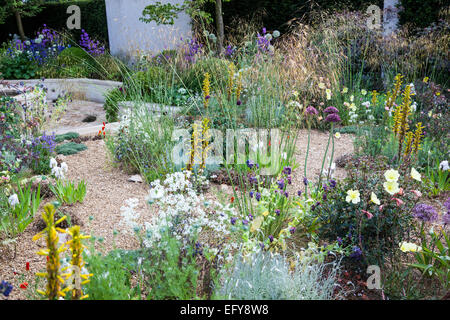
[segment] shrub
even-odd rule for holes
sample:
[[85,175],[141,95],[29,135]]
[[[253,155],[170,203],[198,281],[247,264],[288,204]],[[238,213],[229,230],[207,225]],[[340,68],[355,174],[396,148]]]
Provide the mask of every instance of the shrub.
[[216,295],[222,298],[237,300],[330,300],[334,298],[333,294],[336,286],[336,282],[339,271],[339,263],[335,262],[327,264],[323,264],[299,260],[295,261],[295,269],[291,272],[291,265],[287,258],[281,255],[268,252],[257,252],[248,257],[238,256],[233,266],[230,274],[224,274],[225,279],[221,285],[216,289]]
[[210,79],[212,88],[225,88],[228,75],[228,64],[229,64],[226,60],[215,58],[205,58],[199,60],[182,73],[181,77],[183,83],[186,88],[195,92],[201,92],[203,82],[205,73],[209,73],[211,77]]
[[66,143],[56,146],[55,151],[58,154],[68,155],[72,155],[85,150],[87,149],[87,146],[86,145],[73,142],[70,142]]
[[66,140],[71,140],[79,137],[80,136],[79,133],[73,132],[68,132],[68,133],[57,135],[55,137],[55,141],[56,143],[60,143]]

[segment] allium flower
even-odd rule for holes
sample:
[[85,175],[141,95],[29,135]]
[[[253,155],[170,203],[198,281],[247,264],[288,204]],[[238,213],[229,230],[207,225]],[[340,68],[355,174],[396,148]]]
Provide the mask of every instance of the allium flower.
[[8,202],[10,206],[14,208],[15,206],[19,204],[19,200],[17,194],[15,194],[11,195],[8,199]]
[[347,191],[347,193],[346,202],[356,204],[360,202],[360,194],[358,190],[353,190],[351,189]]
[[421,181],[421,175],[415,168],[411,168],[411,177],[416,180],[419,181]]
[[422,248],[419,246],[413,243],[409,243],[404,241],[399,244],[400,250],[403,252],[418,252],[422,251]]
[[336,123],[340,122],[341,120],[340,116],[336,113],[331,113],[333,114],[328,114],[325,119],[325,122],[329,122]]
[[388,181],[384,182],[383,186],[386,192],[387,192],[392,195],[397,194],[400,190],[398,183],[394,181]]
[[276,38],[280,36],[280,32],[278,30],[274,30],[273,33],[272,32],[274,38]]
[[418,219],[425,222],[433,222],[437,220],[438,218],[438,214],[436,210],[433,206],[421,203],[422,204],[417,204],[413,209],[413,216]]
[[328,107],[327,107],[323,112],[327,114],[339,113],[339,110],[336,108],[332,106]]
[[318,113],[317,109],[312,106],[308,106],[306,109],[306,114],[311,115],[317,115]]
[[391,182],[397,182],[399,177],[400,176],[398,171],[393,169],[389,169],[391,170],[387,170],[384,174],[386,181]]

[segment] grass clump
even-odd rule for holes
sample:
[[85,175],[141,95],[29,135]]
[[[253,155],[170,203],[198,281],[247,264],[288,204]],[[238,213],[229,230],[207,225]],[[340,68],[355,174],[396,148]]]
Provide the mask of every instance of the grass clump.
[[72,155],[85,150],[87,149],[87,146],[86,145],[73,142],[69,142],[57,146],[55,149],[55,151],[57,154],[61,154],[66,156],[68,155]]

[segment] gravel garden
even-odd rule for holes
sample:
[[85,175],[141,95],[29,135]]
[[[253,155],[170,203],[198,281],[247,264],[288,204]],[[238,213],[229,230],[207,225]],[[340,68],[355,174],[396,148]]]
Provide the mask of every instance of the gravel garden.
[[[0,48],[0,299],[25,300],[357,300],[450,299],[450,237],[449,97],[449,25],[444,19],[413,33],[405,27],[386,39],[380,30],[368,28],[365,15],[356,11],[317,15],[311,23],[296,23],[283,32],[265,27],[258,17],[235,21],[221,46],[213,27],[204,25],[173,49],[155,53],[141,53],[132,62],[111,55],[106,45],[83,30],[79,38],[44,25],[27,39],[11,38]],[[114,84],[101,95],[104,102],[95,101],[68,86],[56,94],[47,86],[50,79],[93,79]]]

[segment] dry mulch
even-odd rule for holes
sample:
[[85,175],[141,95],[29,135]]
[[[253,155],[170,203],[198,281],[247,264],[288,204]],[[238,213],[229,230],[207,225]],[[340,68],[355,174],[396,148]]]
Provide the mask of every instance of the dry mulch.
[[[128,182],[129,175],[113,165],[110,160],[103,140],[90,140],[85,142],[88,149],[77,154],[65,157],[69,170],[67,178],[72,181],[79,181],[83,179],[87,184],[87,192],[84,202],[70,207],[64,207],[64,212],[75,216],[82,225],[83,234],[92,234],[99,238],[103,238],[102,246],[97,248],[105,252],[112,249],[114,245],[119,248],[130,249],[139,247],[137,241],[130,235],[120,232],[114,238],[113,234],[114,230],[123,230],[119,224],[121,220],[120,207],[124,205],[125,200],[131,198],[139,198],[139,206],[135,209],[144,215],[152,215],[145,203],[145,198],[148,193],[148,186],[143,183]],[[17,257],[12,260],[12,250],[5,248],[0,248],[0,280],[5,280],[13,283],[15,288],[10,295],[10,299],[27,299],[27,290],[19,289],[19,284],[26,280],[31,287],[34,282],[34,273],[45,269],[45,257],[37,256],[36,252],[45,244],[41,241],[33,242],[32,237],[40,230],[38,229],[40,214],[35,217],[35,221],[19,237],[17,241]],[[328,137],[326,132],[313,131],[311,135],[311,142],[310,155],[308,161],[308,179],[313,180],[317,177],[320,171],[322,158],[325,150]],[[295,157],[299,167],[293,171],[292,192],[303,188],[303,167],[306,150],[307,130],[300,130]],[[335,140],[335,158],[353,152],[352,135],[342,134],[340,139]],[[345,170],[336,166],[335,178],[337,179],[345,177]],[[26,262],[30,262],[30,271],[25,271]],[[220,188],[226,192],[231,192],[230,188]],[[44,203],[54,199],[44,199]],[[216,188],[212,188],[210,192],[215,192]],[[207,197],[214,196],[210,193]],[[26,274],[22,279],[21,274]]]

